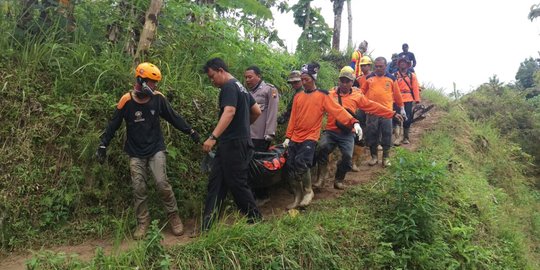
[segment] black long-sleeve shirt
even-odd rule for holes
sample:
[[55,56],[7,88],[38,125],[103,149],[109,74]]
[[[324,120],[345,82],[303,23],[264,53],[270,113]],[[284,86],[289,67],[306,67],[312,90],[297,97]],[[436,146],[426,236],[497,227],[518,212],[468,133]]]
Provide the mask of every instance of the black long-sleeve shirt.
[[184,133],[189,134],[191,130],[191,126],[177,113],[173,110],[170,104],[161,93],[155,91],[148,102],[143,104],[137,103],[132,97],[131,92],[124,94],[118,103],[113,116],[101,138],[102,145],[108,146],[116,131],[125,119],[127,131],[127,138],[124,145],[124,151],[131,157],[147,158],[152,156],[156,153],[166,149],[163,135],[160,124],[160,117],[162,117],[176,128]]

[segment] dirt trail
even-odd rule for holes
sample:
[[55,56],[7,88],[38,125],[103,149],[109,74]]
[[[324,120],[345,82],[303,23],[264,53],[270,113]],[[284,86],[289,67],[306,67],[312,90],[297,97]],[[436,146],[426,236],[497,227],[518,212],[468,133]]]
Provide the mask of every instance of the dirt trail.
[[[97,240],[91,240],[79,245],[49,247],[44,249],[55,252],[62,252],[68,254],[77,254],[80,259],[87,261],[94,257],[96,247],[102,247],[106,255],[121,253],[135,246],[136,241],[129,239],[124,240],[119,245],[115,245],[114,239],[99,239]],[[293,197],[286,189],[279,187],[271,190],[271,198],[270,202],[263,206],[261,210],[265,219],[274,218],[283,215],[286,211],[285,207],[292,201]],[[368,153],[364,151],[363,161],[359,168],[360,172],[349,172],[346,177],[345,184],[349,186],[361,184],[371,181],[376,178],[376,174],[383,169],[380,164],[372,167],[367,165]],[[429,114],[427,118],[413,125],[410,132],[411,144],[400,146],[412,151],[416,150],[419,146],[418,142],[420,137],[425,131],[430,129],[439,119],[441,114],[435,107]],[[25,269],[25,261],[31,258],[35,249],[28,249],[27,251],[0,258],[0,270],[13,270]],[[180,237],[176,237],[166,230],[162,244],[167,247],[175,245],[188,243],[193,240],[188,235],[196,226],[194,219],[184,221],[185,229],[186,233]],[[314,201],[329,199],[334,199],[339,196],[345,191],[333,189],[333,181],[327,180],[322,188],[316,191]]]

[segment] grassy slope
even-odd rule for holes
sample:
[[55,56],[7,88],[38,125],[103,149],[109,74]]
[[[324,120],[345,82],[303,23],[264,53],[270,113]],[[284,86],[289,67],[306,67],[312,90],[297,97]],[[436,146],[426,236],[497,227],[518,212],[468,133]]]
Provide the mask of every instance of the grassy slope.
[[222,224],[208,234],[186,245],[166,250],[158,244],[159,236],[157,227],[140,247],[118,256],[108,257],[99,252],[93,261],[85,263],[59,255],[38,254],[30,264],[41,269],[84,267],[94,269],[125,266],[141,266],[145,268],[216,269],[370,269],[393,268],[422,269],[538,269],[540,265],[540,196],[537,190],[532,189],[523,173],[525,166],[519,148],[500,137],[495,130],[484,124],[470,121],[464,112],[434,91],[428,91],[423,94],[448,111],[437,126],[422,139],[422,146],[418,152],[398,151],[392,168],[375,182],[353,188],[338,199],[316,204],[307,212],[295,217],[289,216],[250,226],[240,222],[230,225]]

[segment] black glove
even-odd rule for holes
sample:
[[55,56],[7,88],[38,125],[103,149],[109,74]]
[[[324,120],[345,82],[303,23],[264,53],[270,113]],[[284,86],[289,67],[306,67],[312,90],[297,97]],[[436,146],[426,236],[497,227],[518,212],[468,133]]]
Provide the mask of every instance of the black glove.
[[102,145],[100,145],[97,150],[96,153],[96,157],[99,163],[102,164],[106,161],[106,146]]
[[194,130],[192,130],[192,131],[189,136],[190,136],[193,142],[197,144],[200,144],[200,135]]

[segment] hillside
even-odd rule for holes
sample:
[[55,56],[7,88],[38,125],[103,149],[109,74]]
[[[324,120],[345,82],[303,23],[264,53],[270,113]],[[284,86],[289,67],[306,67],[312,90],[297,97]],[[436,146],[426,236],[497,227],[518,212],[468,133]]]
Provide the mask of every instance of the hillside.
[[[324,41],[330,41],[323,20],[313,30],[317,35],[303,33],[298,52],[290,53],[279,43],[259,2],[241,9],[235,6],[236,1],[220,1],[220,5],[207,5],[205,1],[169,1],[162,7],[153,43],[142,52],[136,43],[143,29],[141,19],[149,7],[147,1],[100,1],[101,5],[91,1],[27,1],[22,6],[18,1],[8,0],[0,4],[0,30],[8,34],[0,42],[0,94],[0,237],[0,269],[21,268],[26,263],[29,269],[117,269],[121,268],[162,269],[394,269],[540,269],[540,180],[538,176],[540,160],[540,118],[539,77],[528,71],[531,84],[526,90],[517,85],[504,85],[494,78],[474,92],[464,95],[455,90],[452,99],[438,89],[424,89],[422,98],[436,105],[437,111],[413,128],[413,145],[395,148],[390,169],[362,166],[362,171],[348,175],[347,181],[352,187],[341,193],[328,186],[317,193],[315,204],[297,215],[286,213],[284,207],[292,197],[283,186],[276,187],[270,204],[263,209],[266,221],[251,226],[245,225],[232,206],[227,208],[225,220],[201,238],[175,237],[162,230],[164,213],[152,182],[149,187],[149,207],[153,218],[158,219],[145,241],[134,242],[131,235],[136,222],[133,211],[128,159],[122,148],[126,135],[122,126],[108,148],[106,164],[100,165],[94,157],[100,137],[119,100],[134,84],[134,65],[143,60],[159,65],[163,77],[158,87],[175,109],[205,138],[216,123],[218,91],[200,69],[209,58],[222,57],[229,64],[232,74],[241,79],[246,67],[256,64],[262,69],[264,80],[275,85],[283,95],[280,112],[293,92],[286,82],[289,72],[313,61],[321,65],[316,85],[325,90],[335,85],[339,70],[349,63],[351,52],[331,51]],[[201,147],[164,121],[162,125],[168,153],[167,172],[188,231],[199,223],[208,177],[199,169],[203,154]],[[285,127],[280,125],[275,143],[282,142]]]

